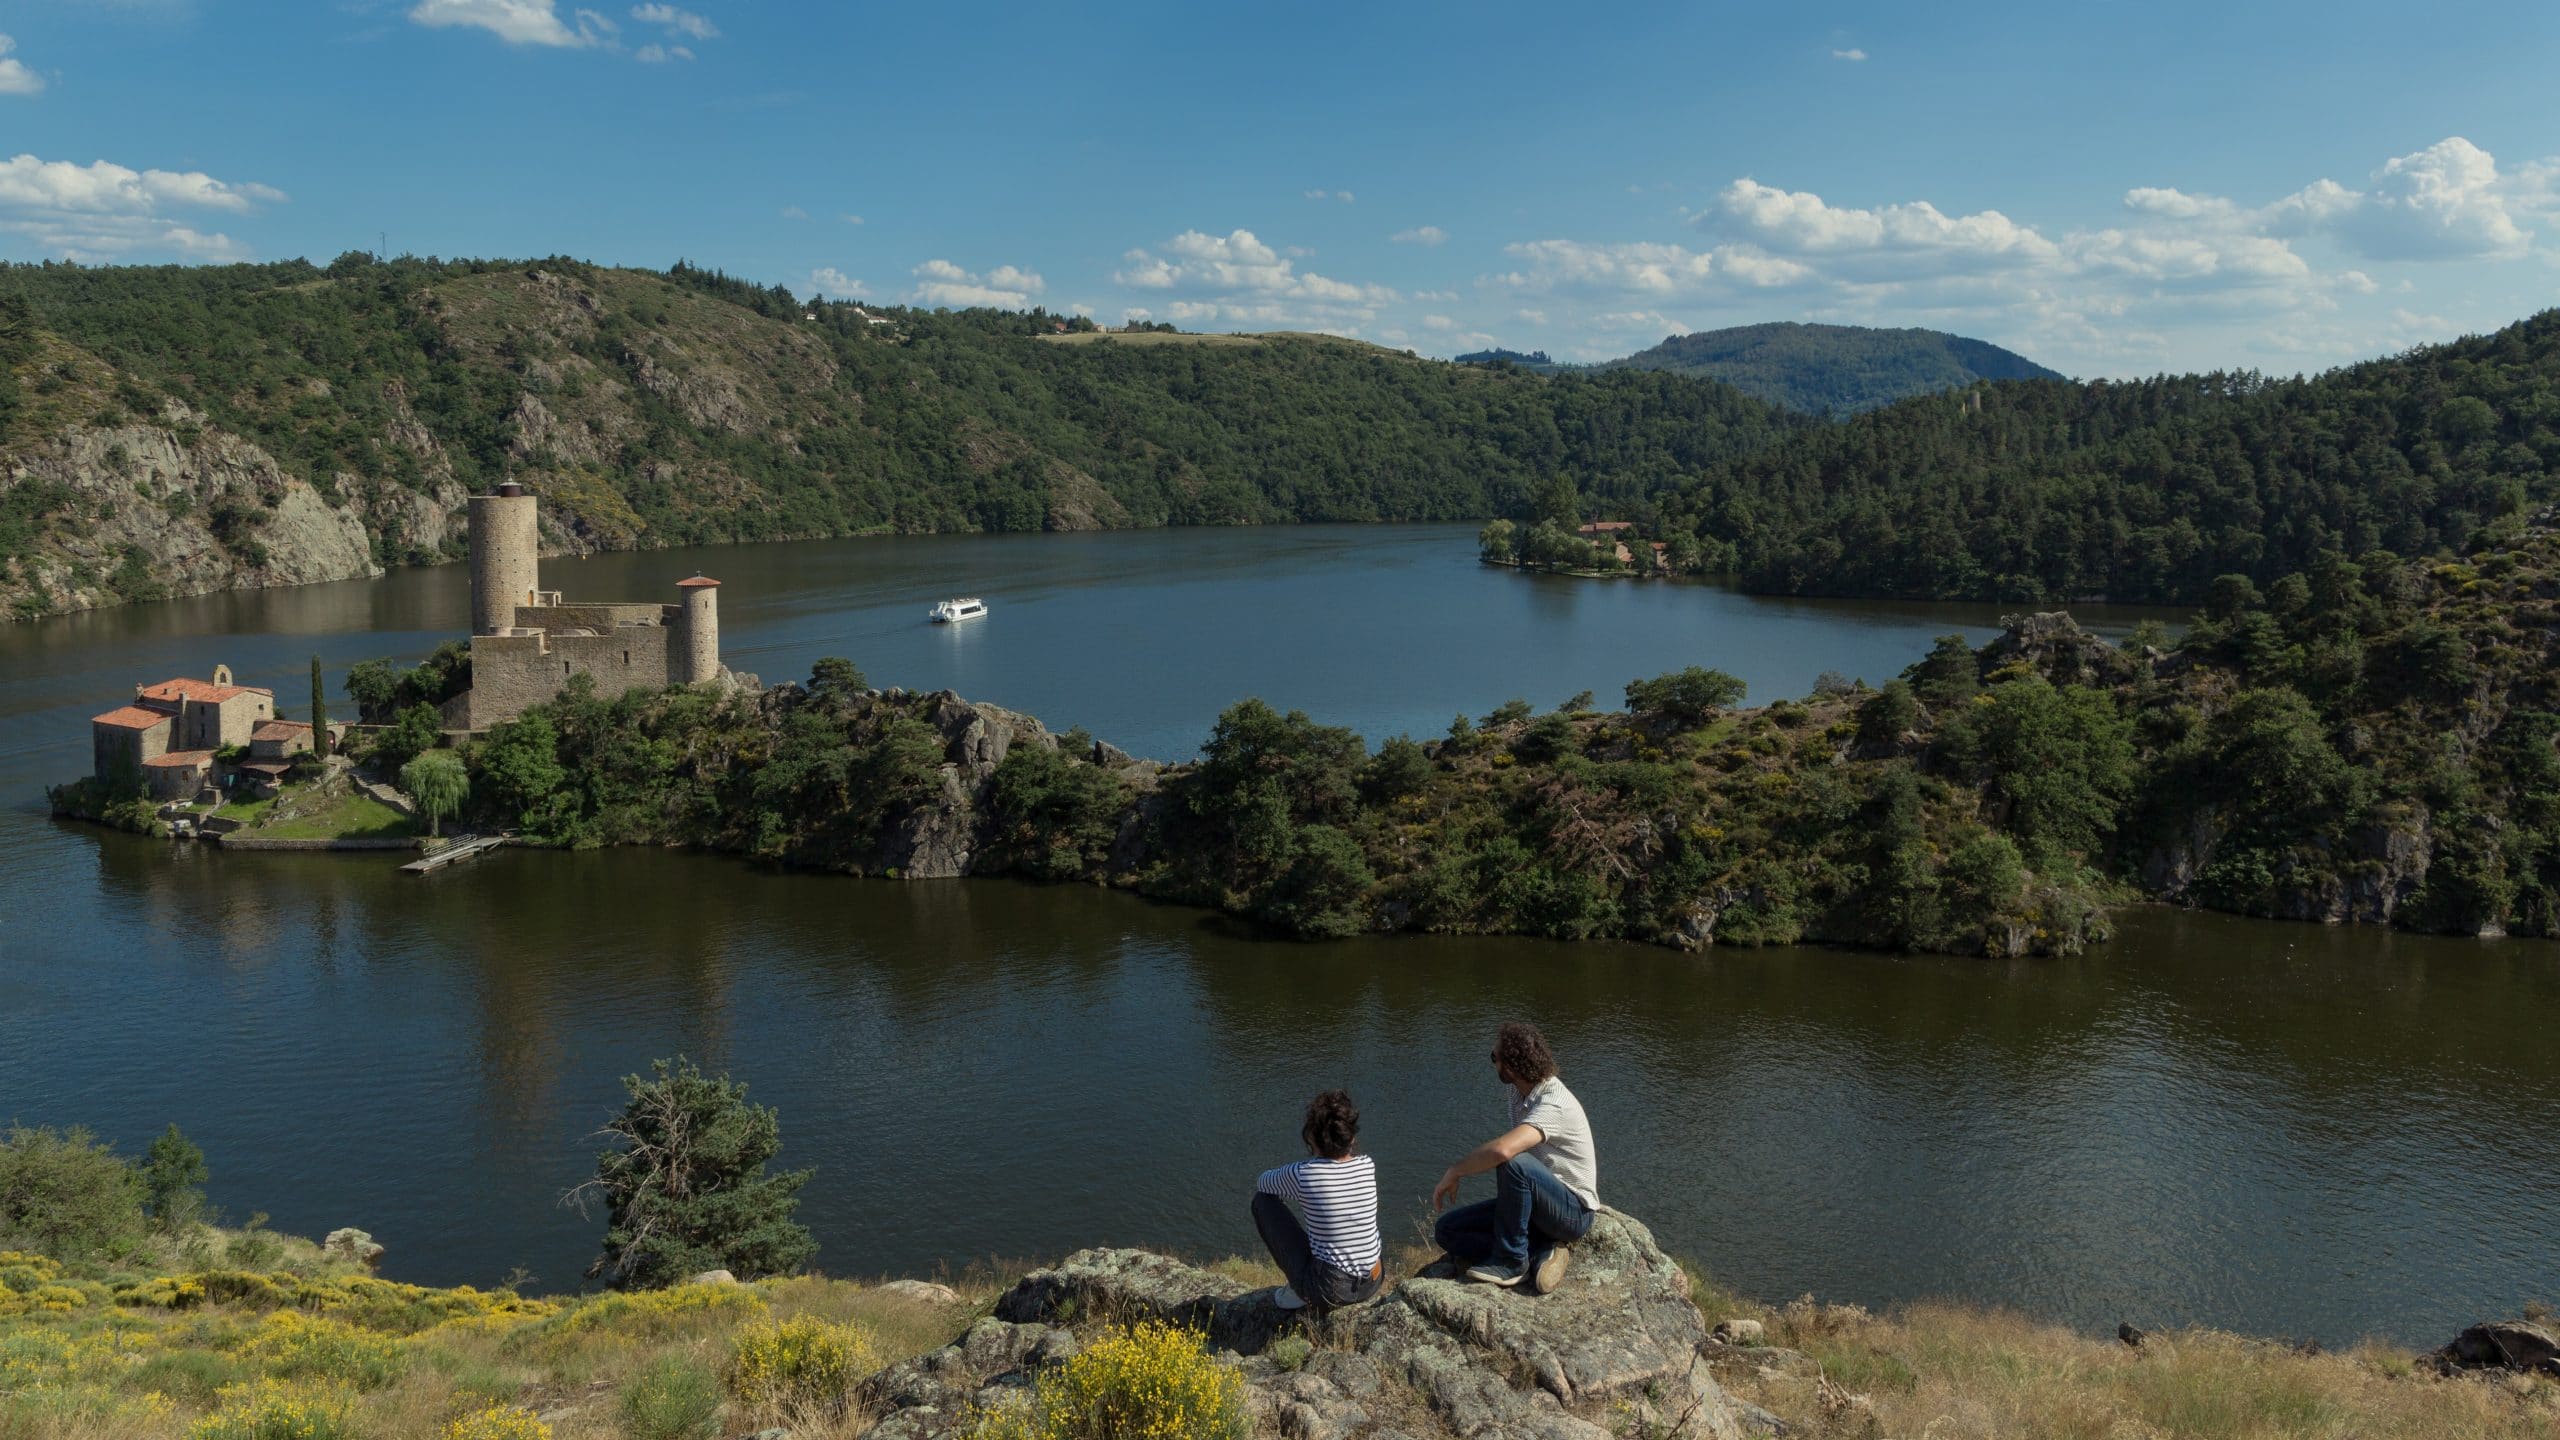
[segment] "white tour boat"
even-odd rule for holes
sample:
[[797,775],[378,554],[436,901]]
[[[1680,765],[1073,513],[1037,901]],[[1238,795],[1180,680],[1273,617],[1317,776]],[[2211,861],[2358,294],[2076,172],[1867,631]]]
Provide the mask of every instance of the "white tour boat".
[[975,597],[964,597],[943,600],[930,609],[929,616],[932,621],[939,623],[956,622],[985,616],[989,609],[982,599]]

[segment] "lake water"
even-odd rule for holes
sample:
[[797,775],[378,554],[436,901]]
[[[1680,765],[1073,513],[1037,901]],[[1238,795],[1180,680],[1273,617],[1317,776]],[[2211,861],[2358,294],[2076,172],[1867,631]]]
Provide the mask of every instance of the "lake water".
[[[89,1125],[131,1151],[175,1119],[209,1151],[218,1206],[306,1234],[358,1223],[392,1247],[386,1273],[427,1282],[494,1281],[520,1265],[549,1286],[574,1286],[602,1225],[556,1203],[586,1173],[619,1076],[680,1051],[737,1073],[783,1115],[787,1161],[819,1167],[802,1207],[836,1273],[908,1273],[1110,1242],[1234,1254],[1254,1244],[1244,1205],[1253,1171],[1290,1157],[1305,1095],[1338,1082],[1362,1099],[1393,1236],[1417,1234],[1439,1166],[1502,1123],[1484,1044],[1502,1017],[1541,1019],[1599,1132],[1603,1194],[1743,1291],[1880,1302],[1958,1295],[2092,1327],[2195,1321],[2336,1342],[2375,1332],[2421,1343],[2560,1289],[2560,949],[2134,911],[2115,942],[2075,961],[2010,965],[1791,949],[1689,956],[1644,947],[1402,937],[1305,946],[1257,940],[1216,917],[1091,890],[766,874],[725,859],[659,852],[509,853],[422,881],[368,856],[235,855],[49,821],[39,787],[86,764],[86,718],[149,681],[225,663],[300,711],[308,662],[418,654],[468,623],[464,573],[452,567],[361,583],[171,602],[0,630],[0,1121]],[[1383,738],[1522,696],[1541,706],[1693,662],[1735,671],[1763,698],[1800,692],[1824,669],[1881,681],[1950,629],[1990,635],[1995,608],[1761,601],[1706,587],[1549,580],[1479,567],[1459,527],[1376,527],[834,542],[555,561],[545,581],[580,598],[651,598],[698,569],[720,577],[729,663],[778,681],[842,653],[882,684],[957,689],[1166,758],[1190,754],[1225,703],[1250,693]],[[924,607],[947,593],[983,593],[995,613],[958,630],[923,624]]]

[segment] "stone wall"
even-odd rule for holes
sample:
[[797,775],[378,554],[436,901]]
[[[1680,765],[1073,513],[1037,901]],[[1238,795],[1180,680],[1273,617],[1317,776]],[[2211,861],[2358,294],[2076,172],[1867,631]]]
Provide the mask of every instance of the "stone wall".
[[473,688],[465,698],[464,728],[481,731],[555,698],[576,673],[590,674],[600,695],[613,698],[635,688],[663,688],[668,682],[672,632],[660,625],[629,625],[599,635],[483,636],[473,639]]

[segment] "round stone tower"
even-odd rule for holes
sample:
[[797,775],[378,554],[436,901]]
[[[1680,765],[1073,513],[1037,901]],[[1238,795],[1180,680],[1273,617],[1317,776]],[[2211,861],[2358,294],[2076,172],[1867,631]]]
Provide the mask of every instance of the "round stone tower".
[[502,633],[514,626],[517,607],[528,604],[538,585],[538,520],[536,499],[518,483],[502,483],[493,494],[472,496],[468,501],[473,633],[483,635]]
[[684,597],[683,629],[670,678],[674,684],[694,684],[714,678],[720,673],[718,618],[716,596],[719,581],[698,574],[677,584]]

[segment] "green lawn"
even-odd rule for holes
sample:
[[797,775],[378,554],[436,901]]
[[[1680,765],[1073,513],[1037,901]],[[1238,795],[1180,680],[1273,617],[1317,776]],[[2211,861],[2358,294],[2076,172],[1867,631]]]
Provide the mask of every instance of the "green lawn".
[[257,826],[252,833],[261,838],[284,839],[367,839],[412,837],[422,832],[418,823],[368,796],[350,793],[324,809]]
[[213,818],[239,821],[245,826],[255,826],[265,819],[277,803],[275,797],[256,799],[240,796],[227,801],[213,813]]

